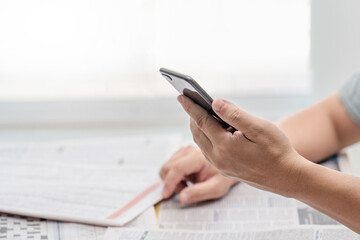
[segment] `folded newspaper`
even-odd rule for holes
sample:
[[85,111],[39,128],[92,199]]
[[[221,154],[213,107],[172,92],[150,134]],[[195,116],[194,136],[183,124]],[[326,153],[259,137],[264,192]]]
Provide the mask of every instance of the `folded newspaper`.
[[[102,240],[107,229],[106,227],[97,226],[74,223],[70,223],[60,222],[43,219],[39,219],[30,217],[18,216],[0,213],[0,239],[14,239],[12,240],[21,239],[46,240]],[[125,225],[128,228],[140,228],[153,229],[157,228],[157,222],[154,207],[151,207],[132,221]]]
[[179,146],[181,138],[176,135],[160,135],[158,136],[126,137],[114,139],[92,140],[75,140],[33,144],[0,144],[0,212],[18,215],[63,221],[109,226],[122,226],[133,219],[161,199],[162,184],[158,176],[158,171],[161,166]]

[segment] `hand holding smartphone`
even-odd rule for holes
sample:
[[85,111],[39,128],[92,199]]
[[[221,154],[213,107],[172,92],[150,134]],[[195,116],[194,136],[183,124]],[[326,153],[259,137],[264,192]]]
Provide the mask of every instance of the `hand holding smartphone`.
[[225,122],[213,111],[212,106],[213,99],[206,92],[194,79],[189,76],[164,68],[160,68],[160,72],[165,79],[180,93],[188,97],[203,108],[217,120],[219,121],[224,128],[232,132],[237,130]]

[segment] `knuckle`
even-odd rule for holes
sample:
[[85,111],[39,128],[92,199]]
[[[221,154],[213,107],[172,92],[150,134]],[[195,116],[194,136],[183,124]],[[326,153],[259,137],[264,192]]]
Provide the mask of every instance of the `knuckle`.
[[186,151],[184,155],[187,155],[185,156],[189,157],[193,156],[196,152],[196,148],[194,146],[190,145],[189,145],[185,147],[184,147]]
[[266,136],[266,134],[265,130],[268,126],[266,124],[264,125],[255,124],[245,132],[245,135],[248,136],[253,139],[258,139],[262,137]]
[[183,146],[180,148],[179,148],[173,156],[174,159],[175,155],[181,154],[185,152],[186,152],[187,148]]
[[206,115],[200,115],[196,120],[197,127],[198,126],[201,130],[207,123],[208,119]]
[[173,170],[177,173],[178,173],[183,170],[182,167],[183,166],[179,163],[174,163],[172,167]]
[[177,156],[176,160],[178,160],[178,159],[183,157],[187,155],[191,152],[191,149],[189,145],[188,146],[184,146],[180,148],[177,152]]
[[161,168],[160,173],[163,173],[164,175],[168,172],[169,168],[169,164],[166,164]]
[[240,112],[236,110],[232,112],[231,113],[229,117],[230,121],[235,122],[239,121],[240,118],[241,120],[241,116],[242,117]]
[[256,131],[256,134],[264,134],[265,130],[266,129],[272,127],[271,124],[270,124],[266,121],[264,122],[258,123],[253,125],[252,128],[255,133]]
[[265,135],[264,133],[264,129],[260,128],[257,128],[253,130],[251,134],[253,135],[251,136],[255,139],[259,139],[258,138]]

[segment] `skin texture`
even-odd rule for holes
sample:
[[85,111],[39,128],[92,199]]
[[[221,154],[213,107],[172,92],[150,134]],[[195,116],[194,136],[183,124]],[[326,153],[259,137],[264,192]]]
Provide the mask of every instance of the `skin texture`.
[[[358,189],[360,182],[358,178],[334,171],[315,164],[307,160],[318,161],[359,140],[360,134],[360,127],[349,116],[344,109],[336,93],[318,104],[284,120],[277,126],[263,119],[255,117],[243,111],[224,99],[216,99],[213,103],[213,109],[222,119],[240,131],[231,133],[223,129],[218,122],[203,109],[184,96],[179,96],[178,100],[191,118],[190,125],[195,141],[201,149],[202,155],[197,148],[180,149],[162,169],[160,174],[165,183],[163,195],[166,198],[176,192],[180,192],[180,201],[188,203],[203,200],[217,198],[223,196],[236,181],[242,181],[259,188],[286,196],[296,198],[331,216],[356,231],[360,232],[360,194]],[[196,183],[189,188],[184,182],[189,180]],[[197,191],[189,191],[191,188]],[[204,158],[208,160],[207,164]]]

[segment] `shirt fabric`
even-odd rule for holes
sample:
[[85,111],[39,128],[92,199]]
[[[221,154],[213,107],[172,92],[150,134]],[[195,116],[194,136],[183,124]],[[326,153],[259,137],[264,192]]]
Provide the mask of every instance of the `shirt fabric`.
[[354,121],[360,125],[360,74],[355,74],[343,85],[339,92],[340,99],[345,109],[350,116]]

